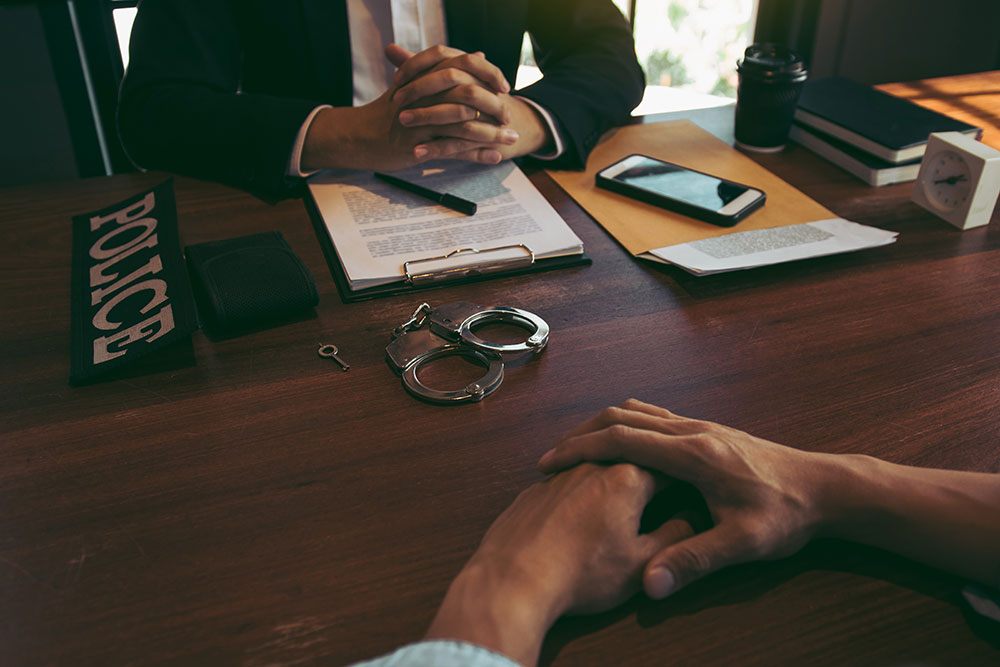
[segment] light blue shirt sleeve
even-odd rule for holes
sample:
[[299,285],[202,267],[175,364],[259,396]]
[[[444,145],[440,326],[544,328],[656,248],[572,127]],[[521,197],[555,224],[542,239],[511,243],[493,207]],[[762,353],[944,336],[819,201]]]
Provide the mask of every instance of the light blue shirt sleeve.
[[972,609],[981,615],[996,621],[1000,622],[1000,592],[986,587],[975,584],[968,584],[962,590],[962,594],[966,601]]
[[522,667],[519,664],[504,656],[479,646],[463,642],[448,640],[429,640],[403,646],[391,653],[369,661],[358,663],[350,667]]

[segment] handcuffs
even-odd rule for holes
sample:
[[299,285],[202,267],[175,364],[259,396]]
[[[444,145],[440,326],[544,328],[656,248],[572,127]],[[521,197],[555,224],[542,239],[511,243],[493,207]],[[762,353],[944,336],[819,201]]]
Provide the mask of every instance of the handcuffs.
[[[409,320],[395,329],[392,334],[393,341],[386,347],[387,361],[401,377],[404,388],[414,396],[434,403],[449,404],[480,401],[500,387],[504,374],[503,355],[522,353],[540,354],[546,347],[549,337],[549,327],[543,319],[528,311],[508,306],[483,307],[469,302],[453,302],[434,308],[426,303],[421,304],[413,313]],[[425,364],[447,356],[461,356],[487,369],[484,376],[461,389],[449,391],[433,389],[420,382],[418,371]],[[513,344],[497,344],[482,339],[474,333],[473,327],[493,322],[508,322],[531,332],[525,341]]]

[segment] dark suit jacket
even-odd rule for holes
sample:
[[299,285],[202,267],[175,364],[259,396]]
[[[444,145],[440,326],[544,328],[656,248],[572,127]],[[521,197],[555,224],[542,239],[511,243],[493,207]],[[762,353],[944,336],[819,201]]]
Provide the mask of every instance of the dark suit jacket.
[[[120,137],[131,158],[142,167],[176,172],[229,183],[269,196],[280,195],[292,185],[285,173],[294,138],[309,112],[317,105],[350,106],[353,98],[352,71],[345,0],[142,0],[133,28],[128,69],[121,88],[118,116]],[[514,82],[523,34],[529,32],[544,79],[516,93],[532,99],[551,111],[567,140],[567,151],[553,166],[580,169],[602,132],[624,121],[641,98],[644,85],[629,27],[610,0],[444,0],[449,44],[466,52],[480,50]]]

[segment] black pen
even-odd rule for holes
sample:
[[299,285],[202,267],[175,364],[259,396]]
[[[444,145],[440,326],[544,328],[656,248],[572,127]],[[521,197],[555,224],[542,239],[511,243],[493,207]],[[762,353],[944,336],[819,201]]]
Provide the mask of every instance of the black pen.
[[380,172],[374,172],[375,177],[414,194],[421,196],[458,212],[473,216],[477,210],[477,203],[446,193],[441,193],[405,180]]

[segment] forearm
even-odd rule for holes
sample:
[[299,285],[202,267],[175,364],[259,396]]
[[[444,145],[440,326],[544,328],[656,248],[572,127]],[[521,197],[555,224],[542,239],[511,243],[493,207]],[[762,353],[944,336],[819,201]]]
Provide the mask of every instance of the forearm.
[[1000,475],[903,466],[864,456],[819,455],[828,469],[823,513],[827,520],[819,535],[851,540],[885,549],[994,587],[1000,587]]
[[163,84],[134,90],[123,96],[118,115],[120,136],[130,157],[142,168],[170,171],[201,178],[226,182],[255,191],[275,195],[283,192],[288,158],[297,131],[316,103],[308,101],[282,98],[257,94],[236,95],[189,84]]
[[[551,112],[560,122],[566,144],[564,152],[553,166],[561,168],[582,168],[590,151],[607,128],[627,122],[631,112],[641,100],[644,90],[644,75],[637,61],[631,31],[618,10],[607,0],[554,0],[549,2],[533,3],[528,28],[535,40],[535,56],[544,75],[539,81],[514,93],[533,100]],[[574,20],[567,22],[566,16],[572,16]]]
[[303,170],[315,170],[331,168],[343,168],[364,169],[370,167],[366,162],[366,157],[370,151],[369,144],[375,140],[373,124],[364,122],[362,107],[336,107],[321,110],[316,116],[307,133],[302,153],[301,165]]
[[129,66],[121,86],[117,116],[120,136],[128,155],[141,167],[175,172],[230,183],[270,197],[287,194],[286,170],[290,151],[299,127],[317,103],[276,93],[280,88],[258,85],[242,88],[245,52],[239,26],[249,17],[243,15],[240,4],[221,0],[143,0],[133,25]]
[[502,152],[506,158],[517,157],[537,153],[548,153],[554,151],[555,140],[550,131],[549,125],[532,105],[516,97],[511,97],[509,101],[509,107],[512,119],[510,125],[518,134],[518,140],[512,145],[504,148]]

